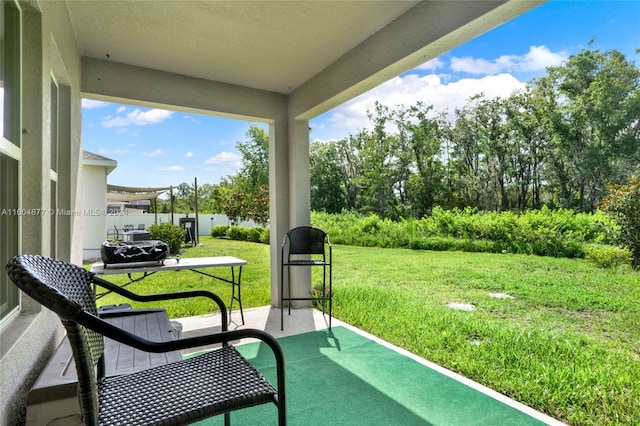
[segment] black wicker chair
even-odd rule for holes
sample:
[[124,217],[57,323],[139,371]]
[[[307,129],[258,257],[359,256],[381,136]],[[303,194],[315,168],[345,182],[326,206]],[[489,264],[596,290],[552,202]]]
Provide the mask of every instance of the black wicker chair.
[[[65,328],[72,347],[78,378],[78,392],[84,425],[182,425],[220,414],[225,414],[225,424],[229,424],[229,412],[265,403],[274,403],[277,408],[279,425],[286,425],[284,356],[278,342],[270,335],[261,330],[249,329],[227,331],[227,318],[225,305],[217,295],[203,290],[160,295],[140,296],[112,284],[77,266],[38,255],[21,255],[11,259],[7,265],[8,276],[20,289],[59,316]],[[207,297],[213,299],[221,310],[222,332],[208,335],[163,342],[148,341],[108,323],[98,316],[92,285],[98,285],[135,301],[153,301],[194,297]],[[105,377],[104,358],[104,336],[143,351],[158,353],[220,343],[222,347],[191,358],[126,375]],[[257,338],[268,345],[274,353],[277,375],[277,390],[227,342],[246,337]]]
[[[289,230],[283,239],[281,247],[280,304],[281,312],[281,331],[284,327],[283,311],[284,301],[307,300],[313,300],[322,304],[323,314],[325,313],[325,305],[328,301],[329,309],[329,329],[331,329],[332,307],[332,246],[328,234],[320,228],[309,226],[301,226]],[[323,277],[321,290],[319,295],[311,295],[311,297],[291,297],[291,267],[300,267],[298,266],[309,267],[317,266],[323,268]],[[287,297],[284,296],[284,267],[287,267]],[[289,316],[291,311],[291,302],[288,306]]]

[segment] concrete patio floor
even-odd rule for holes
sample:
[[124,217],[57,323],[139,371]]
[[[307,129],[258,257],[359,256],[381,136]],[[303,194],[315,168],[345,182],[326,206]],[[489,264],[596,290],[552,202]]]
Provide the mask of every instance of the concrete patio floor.
[[[245,325],[241,325],[240,311],[234,310],[232,314],[232,320],[229,325],[230,330],[241,328],[256,328],[265,331],[278,338],[308,332],[327,329],[329,325],[329,316],[314,308],[292,309],[290,316],[286,308],[284,312],[284,330],[280,330],[280,308],[267,306],[244,310]],[[528,414],[546,424],[556,426],[566,426],[566,424],[558,421],[542,413],[451,371],[398,347],[337,319],[332,317],[331,327],[345,327],[418,362],[425,366],[462,383],[503,403]],[[219,313],[199,316],[174,319],[182,324],[182,337],[190,337],[219,331],[221,323]]]
[[[291,309],[290,316],[286,308],[284,312],[284,330],[281,331],[280,323],[280,309],[269,306],[260,307],[243,310],[245,323],[242,325],[240,310],[233,310],[228,330],[247,328],[253,328],[265,331],[277,338],[318,330],[328,329],[329,325],[329,316],[316,309],[309,308],[299,309]],[[191,337],[221,331],[221,319],[219,313],[205,315],[173,319],[182,325],[181,337]],[[342,322],[333,317],[331,326],[347,326]]]

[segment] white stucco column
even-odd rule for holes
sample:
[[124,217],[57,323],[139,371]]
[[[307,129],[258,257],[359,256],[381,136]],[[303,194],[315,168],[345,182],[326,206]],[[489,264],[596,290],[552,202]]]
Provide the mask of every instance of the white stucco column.
[[[278,307],[280,300],[281,260],[281,243],[287,231],[296,226],[306,225],[310,224],[309,150],[309,121],[290,119],[288,120],[275,120],[270,126],[270,196],[273,200],[270,204],[271,260],[271,304]],[[292,287],[291,292],[292,297],[308,297],[310,293],[310,271],[306,268],[296,268],[292,271],[291,280]],[[295,307],[308,306],[310,302],[302,301],[291,305]],[[285,296],[287,289],[287,272],[285,268]]]
[[289,137],[290,141],[289,150],[290,174],[289,184],[290,200],[290,227],[310,225],[310,166],[309,143],[309,122],[305,120],[289,120],[289,121]]
[[270,272],[271,294],[271,305],[278,307],[280,303],[280,261],[281,257],[280,244],[289,227],[289,167],[288,154],[289,138],[287,120],[283,118],[274,120],[269,126],[269,185],[270,207]]
[[[289,152],[290,171],[289,188],[289,201],[290,223],[289,229],[299,226],[306,226],[310,224],[310,177],[309,138],[309,121],[289,119],[289,137],[290,141]],[[296,267],[291,269],[291,297],[309,298],[311,289],[311,272],[309,267]],[[307,307],[311,305],[311,301],[293,301],[292,306],[296,308]],[[285,294],[288,274],[285,268],[284,274]]]

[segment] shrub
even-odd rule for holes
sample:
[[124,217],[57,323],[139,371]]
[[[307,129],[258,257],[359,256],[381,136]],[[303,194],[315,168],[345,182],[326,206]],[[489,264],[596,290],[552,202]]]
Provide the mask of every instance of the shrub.
[[150,239],[163,241],[169,246],[171,253],[178,253],[185,239],[186,233],[186,229],[177,225],[173,225],[167,222],[163,223],[153,224],[148,228],[150,236]]
[[261,235],[260,242],[266,244],[270,244],[270,229],[265,227]]
[[572,258],[584,258],[584,244],[608,244],[619,231],[615,222],[603,213],[579,213],[566,209],[553,210],[547,207],[518,214],[514,212],[479,212],[472,208],[445,210],[440,207],[434,207],[432,215],[418,220],[414,219],[395,221],[379,218],[373,214],[362,216],[348,211],[337,214],[311,212],[311,224],[327,231],[333,243],[360,246],[393,248],[408,247],[415,249],[442,250],[456,250],[499,253],[503,252]]
[[252,227],[247,230],[247,237],[248,241],[255,242],[261,242],[262,240],[262,234],[264,233],[265,229],[266,228],[258,227]]
[[410,248],[415,249],[423,250],[446,251],[452,250],[455,246],[454,239],[449,237],[427,237],[429,238],[415,239],[411,241]]
[[229,226],[225,225],[216,225],[210,229],[210,235],[215,238],[221,238],[226,237],[227,232],[229,228]]
[[247,228],[245,228],[238,226],[230,226],[226,233],[227,238],[231,239],[232,240],[243,241],[247,241],[248,239],[248,235],[249,233]]
[[622,265],[628,265],[631,260],[631,255],[628,249],[604,245],[590,245],[585,247],[585,258],[602,268],[610,268]]
[[640,268],[640,178],[631,177],[628,185],[613,185],[607,188],[609,192],[602,201],[602,207],[603,211],[613,218],[620,228],[616,241],[624,247],[628,248],[631,255],[631,262],[634,269]]

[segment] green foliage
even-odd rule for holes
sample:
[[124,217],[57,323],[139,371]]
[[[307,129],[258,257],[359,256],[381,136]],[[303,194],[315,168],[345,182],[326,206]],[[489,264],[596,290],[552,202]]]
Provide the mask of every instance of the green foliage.
[[266,228],[260,227],[252,227],[247,230],[247,237],[248,241],[255,242],[261,242],[263,237],[262,238],[262,234],[266,231]]
[[587,245],[584,249],[586,259],[603,268],[612,268],[623,265],[627,265],[631,263],[631,255],[628,249],[611,246],[599,245]]
[[178,253],[184,241],[185,241],[186,229],[177,225],[173,225],[167,222],[163,223],[153,224],[148,228],[150,235],[150,239],[163,241],[168,245],[172,253]]
[[549,187],[555,192],[561,206],[573,208],[580,211],[594,211],[603,199],[608,185],[620,182],[637,170],[638,158],[638,140],[637,121],[640,114],[640,69],[617,50],[603,52],[597,49],[585,49],[571,57],[561,65],[547,68],[548,75],[537,81],[536,93],[547,107],[539,111],[544,115],[550,135],[548,152],[554,156],[548,160],[548,173]]
[[576,213],[567,209],[552,210],[546,207],[528,211],[519,215],[512,212],[478,212],[472,208],[446,210],[435,206],[431,215],[419,220],[414,219],[394,221],[380,218],[373,214],[361,216],[351,212],[344,212],[338,215],[312,211],[311,223],[327,231],[333,243],[372,247],[410,247],[414,249],[499,253],[515,253],[568,258],[583,258],[587,244],[611,244],[611,236],[615,234],[616,224],[603,213]]
[[267,185],[262,185],[253,195],[250,200],[249,209],[247,213],[247,217],[260,225],[267,225],[269,218],[269,190]]
[[234,175],[222,181],[221,185],[224,189],[222,198],[223,210],[233,223],[250,219],[260,225],[267,225],[269,217],[269,165],[268,161],[269,155],[269,136],[265,130],[255,125],[251,125],[246,133],[247,141],[237,141],[236,146],[242,157],[242,168]]
[[411,240],[410,247],[411,249],[422,250],[445,251],[449,251],[454,249],[454,239],[449,237],[430,237],[428,238],[416,238]]
[[311,205],[313,210],[334,213],[346,209],[365,214],[374,213],[382,219],[421,218],[438,205],[447,208],[471,206],[481,211],[519,211],[546,206],[593,213],[602,199],[607,185],[621,182],[637,171],[640,142],[637,123],[640,116],[640,69],[617,50],[605,52],[588,47],[557,66],[549,67],[546,75],[529,82],[526,88],[505,98],[490,98],[479,92],[452,113],[434,111],[433,105],[385,106],[378,103],[368,113],[370,127],[337,141],[311,143],[310,152]]
[[224,213],[231,221],[231,222],[236,224],[247,219],[248,205],[248,195],[241,191],[236,190],[234,191],[227,191],[227,192],[223,199],[223,209]]
[[240,241],[249,241],[249,230],[246,228],[238,226],[231,226],[227,231],[226,235],[228,239]]
[[346,205],[346,194],[343,188],[348,180],[346,172],[342,170],[339,146],[338,141],[332,141],[326,142],[312,142],[310,145],[310,194],[311,210],[324,211],[331,213],[339,213]]
[[225,238],[230,240],[255,242],[259,243],[268,244],[270,243],[270,232],[268,228],[258,227],[247,228],[239,226],[234,226],[219,225],[212,227],[210,233],[212,238]]
[[609,192],[602,202],[602,209],[613,218],[613,219],[619,226],[619,233],[616,238],[616,241],[629,250],[632,260],[632,266],[637,270],[640,266],[640,178],[631,177],[628,185],[613,185],[608,188]]
[[210,230],[210,233],[211,237],[217,238],[226,237],[226,234],[229,228],[229,226],[225,225],[215,225],[217,226],[213,226]]
[[264,228],[262,233],[261,236],[260,242],[264,244],[270,244],[270,229],[268,228]]

